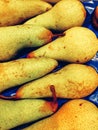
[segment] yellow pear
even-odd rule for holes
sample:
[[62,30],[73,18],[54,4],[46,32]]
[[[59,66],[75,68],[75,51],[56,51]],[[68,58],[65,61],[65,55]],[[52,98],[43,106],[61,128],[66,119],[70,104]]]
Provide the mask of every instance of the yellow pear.
[[48,57],[58,60],[70,62],[79,63],[84,63],[90,60],[94,57],[97,52],[98,48],[98,41],[96,36],[94,32],[87,28],[83,27],[74,27],[70,29],[69,29],[63,33],[65,34],[65,35],[61,37],[60,37],[46,45],[45,45],[34,51],[29,53],[28,55],[29,59],[31,57],[42,57],[40,56]]
[[65,31],[65,30],[75,26],[81,26],[83,23],[86,17],[86,11],[82,3],[78,0],[62,0],[56,4],[48,11],[33,18],[30,18],[32,19],[26,21],[25,24],[27,24],[40,25],[45,27],[49,29],[60,31]]
[[31,126],[27,126],[29,127],[22,129],[25,130],[46,130],[48,127],[48,130],[98,130],[98,108],[92,103],[88,101],[81,99],[74,99],[76,100],[72,100],[64,104],[56,113],[49,117],[38,122],[33,124]]
[[52,8],[52,6],[50,4],[43,1],[36,2],[38,1],[35,0],[0,0],[0,26],[6,26],[19,24],[23,22],[28,19],[37,15],[45,12]]
[[16,26],[0,27],[0,61],[5,61],[10,60],[16,56],[19,52],[20,51],[24,49],[24,48],[33,47],[38,47],[43,45],[51,41],[53,35],[51,31],[43,27],[28,25],[16,25]]
[[[43,1],[55,4],[56,3],[62,0],[41,0]],[[35,0],[38,1],[40,0]]]
[[58,65],[57,61],[54,60],[49,58],[44,58],[45,57],[41,58],[34,58],[30,59],[24,58],[11,61],[2,63],[0,63],[0,92],[6,89],[19,85],[23,84],[27,82],[38,78],[41,77],[50,72]]
[[44,117],[48,116],[52,114],[57,110],[58,106],[59,105],[51,101],[47,101],[39,99],[37,99],[39,100],[35,99],[31,100],[33,99],[17,100],[8,100],[0,99],[0,130],[8,130],[12,128],[23,124],[26,123],[33,121],[35,121]]
[[60,98],[79,98],[84,97],[90,94],[97,88],[98,84],[98,74],[94,68],[93,67],[81,64],[70,64],[63,67],[63,68],[53,73],[48,74],[45,76],[41,78],[23,85],[17,90],[16,94],[16,98],[35,98],[48,97],[52,97],[51,93],[50,92],[50,87],[52,87],[54,88],[56,92],[56,96]]

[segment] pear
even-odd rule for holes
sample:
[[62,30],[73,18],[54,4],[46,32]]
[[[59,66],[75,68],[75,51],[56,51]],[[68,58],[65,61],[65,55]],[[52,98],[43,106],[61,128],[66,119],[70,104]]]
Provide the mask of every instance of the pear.
[[70,99],[77,98],[81,98],[89,95],[90,94],[97,88],[98,84],[98,74],[94,68],[90,66],[81,64],[68,64],[59,70],[46,75],[47,76],[41,77],[41,78],[34,81],[32,81],[24,85],[20,85],[22,86],[16,91],[16,98],[39,98],[50,97],[52,96],[50,92],[50,86],[54,88],[56,92],[56,96],[60,98],[72,98]]
[[56,111],[58,107],[57,103],[55,103],[51,101],[47,101],[40,99],[35,99],[31,100],[33,99],[17,100],[8,100],[0,99],[0,130],[8,130],[15,127],[23,124],[28,123],[32,121],[35,121],[44,117],[48,116],[52,114]]
[[39,1],[39,2],[32,0],[14,0],[16,1],[10,0],[0,0],[0,26],[7,26],[19,24],[30,18],[45,12],[51,9],[53,7],[50,4],[43,1]]
[[27,126],[29,127],[22,129],[25,130],[46,130],[48,127],[48,130],[98,130],[98,108],[92,103],[83,99],[75,99],[70,101],[69,101],[62,106],[56,113],[49,117],[38,122],[33,124],[31,126]]
[[84,63],[90,60],[94,57],[97,52],[98,48],[98,41],[96,36],[94,32],[87,28],[83,27],[74,27],[70,29],[69,29],[63,33],[65,34],[64,36],[60,37],[46,45],[45,45],[34,51],[32,51],[26,56],[30,58],[31,57],[42,57],[40,56],[48,57],[58,60],[70,62],[79,63]]
[[1,27],[0,30],[0,61],[7,61],[12,59],[15,58],[16,55],[20,53],[18,52],[22,50],[25,48],[38,47],[43,45],[51,41],[53,35],[51,31],[43,27],[28,25],[17,25],[15,26]]
[[26,21],[24,24],[27,24],[40,25],[52,30],[59,31],[64,31],[72,27],[77,26],[81,26],[83,24],[86,17],[86,11],[82,3],[78,0],[62,0],[60,1],[51,8],[51,9],[44,13],[37,16]]
[[19,85],[23,84],[29,81],[36,79],[45,75],[53,70],[58,64],[56,60],[48,58],[43,57],[41,58],[33,58],[31,59],[23,58],[11,61],[2,63],[0,63],[0,92],[1,92],[6,89]]
[[[47,2],[54,4],[62,0],[41,0]],[[38,1],[40,0],[35,0]]]

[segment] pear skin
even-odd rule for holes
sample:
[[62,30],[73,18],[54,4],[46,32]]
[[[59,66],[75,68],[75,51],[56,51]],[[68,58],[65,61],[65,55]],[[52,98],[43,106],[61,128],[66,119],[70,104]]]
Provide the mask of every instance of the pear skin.
[[0,29],[0,61],[7,61],[12,59],[16,57],[19,52],[20,51],[24,49],[25,48],[30,48],[28,47],[32,48],[41,46],[51,41],[52,41],[52,37],[53,35],[51,31],[43,27],[28,25],[16,25],[18,26],[14,26],[2,27]]
[[17,91],[16,94],[16,98],[39,98],[50,97],[52,96],[50,92],[50,86],[53,86],[56,92],[56,96],[60,98],[72,98],[70,99],[77,98],[81,98],[89,95],[90,94],[97,88],[98,84],[98,74],[94,68],[90,66],[81,64],[70,64],[63,67],[63,68],[53,73],[48,74],[45,76],[41,78],[34,81],[32,81],[26,84],[21,86]]
[[0,130],[8,130],[15,127],[23,124],[28,123],[32,121],[35,121],[44,117],[48,116],[52,114],[57,110],[58,106],[58,105],[51,101],[47,101],[39,99],[35,99],[31,100],[33,99],[17,100],[8,100],[0,99]]
[[[62,0],[41,0],[47,2],[54,4]],[[38,1],[40,0],[35,0]]]
[[29,127],[22,129],[25,130],[46,130],[48,127],[48,130],[98,130],[98,108],[92,103],[88,101],[81,99],[74,99],[76,100],[72,100],[64,104],[56,113],[49,117],[38,122],[33,124],[31,126],[27,126]]
[[10,0],[0,0],[0,26],[9,26],[19,24],[25,21],[30,18],[45,12],[51,9],[52,7],[49,3],[42,1],[36,2],[38,1],[30,0],[14,0],[16,1]]
[[31,59],[23,58],[11,61],[2,63],[0,63],[0,92],[1,92],[6,89],[19,85],[23,84],[29,81],[36,79],[45,75],[50,72],[58,65],[57,61],[54,60],[49,58],[44,58],[44,57],[42,58],[33,58]]
[[27,56],[28,58],[37,57],[42,57],[40,56],[49,57],[57,60],[70,62],[73,63],[84,63],[90,60],[96,55],[98,48],[98,41],[96,36],[94,32],[87,28],[83,27],[74,27],[70,29],[68,29],[68,30],[64,32],[65,36],[60,37],[46,45],[45,45],[34,51],[30,52]]
[[82,3],[78,0],[62,0],[60,1],[56,4],[48,11],[35,17],[28,20],[23,24],[30,24],[43,26],[49,29],[51,29],[57,31],[64,31],[72,27],[77,26],[81,26],[83,24],[86,17],[86,11]]

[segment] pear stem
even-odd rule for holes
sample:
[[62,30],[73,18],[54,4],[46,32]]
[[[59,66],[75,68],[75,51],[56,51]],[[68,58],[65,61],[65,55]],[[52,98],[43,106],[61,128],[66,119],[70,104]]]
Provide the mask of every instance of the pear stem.
[[55,87],[56,86],[52,85],[51,84],[50,89],[52,93],[53,100],[52,104],[51,104],[54,112],[57,110],[58,106],[58,104],[56,94]]
[[57,103],[57,99],[56,94],[55,87],[56,86],[52,85],[50,87],[51,93],[52,91],[53,102],[56,103]]
[[61,33],[59,34],[53,34],[53,39],[55,39],[59,37],[65,36],[65,33]]
[[0,98],[3,99],[17,99],[16,95],[10,96],[8,96],[0,95]]

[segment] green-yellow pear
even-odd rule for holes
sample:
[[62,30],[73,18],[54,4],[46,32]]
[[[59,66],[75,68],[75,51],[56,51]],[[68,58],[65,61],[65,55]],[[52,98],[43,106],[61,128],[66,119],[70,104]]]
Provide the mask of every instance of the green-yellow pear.
[[31,126],[27,126],[29,127],[22,129],[25,130],[46,130],[48,127],[48,130],[98,130],[98,108],[92,103],[88,101],[81,99],[74,99],[76,100],[72,100],[64,104],[56,113],[49,117],[38,122],[33,124]]
[[15,57],[18,53],[20,51],[25,48],[32,47],[38,47],[43,45],[51,41],[53,35],[51,31],[43,27],[38,26],[26,25],[16,25],[16,26],[0,27],[0,61],[6,61],[11,59]]
[[44,117],[48,116],[52,114],[57,110],[58,106],[59,105],[51,101],[47,101],[39,99],[35,99],[31,100],[33,99],[18,100],[12,101],[14,100],[8,100],[0,99],[0,130],[8,130],[12,128],[23,124],[26,123],[33,121],[35,121]]
[[65,31],[65,30],[75,26],[81,26],[83,23],[86,17],[86,11],[82,3],[78,0],[62,0],[56,4],[48,11],[35,17],[30,19],[31,20],[27,20],[24,24],[28,24],[39,25],[46,27],[46,28],[58,31]]
[[[43,1],[55,4],[56,3],[62,0],[41,0]],[[35,0],[38,1],[40,0]]]
[[11,61],[2,63],[0,63],[0,92],[6,89],[10,88],[14,86],[20,85],[32,80],[36,79],[42,76],[43,76],[51,71],[58,65],[57,61],[49,58],[44,58],[44,57],[42,58],[34,58],[30,59],[24,58]]
[[36,2],[38,1],[35,0],[0,0],[0,26],[6,26],[19,24],[23,22],[28,19],[37,15],[45,12],[52,8],[52,6],[50,4],[43,1]]
[[68,29],[68,30],[64,32],[65,36],[60,37],[46,45],[45,45],[34,51],[29,53],[28,56],[29,57],[42,57],[40,56],[48,57],[58,60],[70,62],[79,63],[84,63],[92,59],[95,55],[98,49],[98,41],[96,36],[94,32],[87,28],[83,27],[74,27],[70,29]]
[[50,86],[54,87],[54,88],[56,92],[56,96],[60,98],[79,98],[84,97],[90,94],[97,88],[98,84],[98,74],[94,68],[90,66],[81,64],[70,64],[63,67],[63,68],[53,73],[48,74],[45,76],[41,78],[34,81],[28,83],[22,86],[17,90],[16,94],[16,98],[35,98],[46,97],[50,97],[52,96],[50,92]]
[[[97,47],[97,53],[98,51],[98,45]],[[97,37],[97,41],[98,43],[98,39]]]

